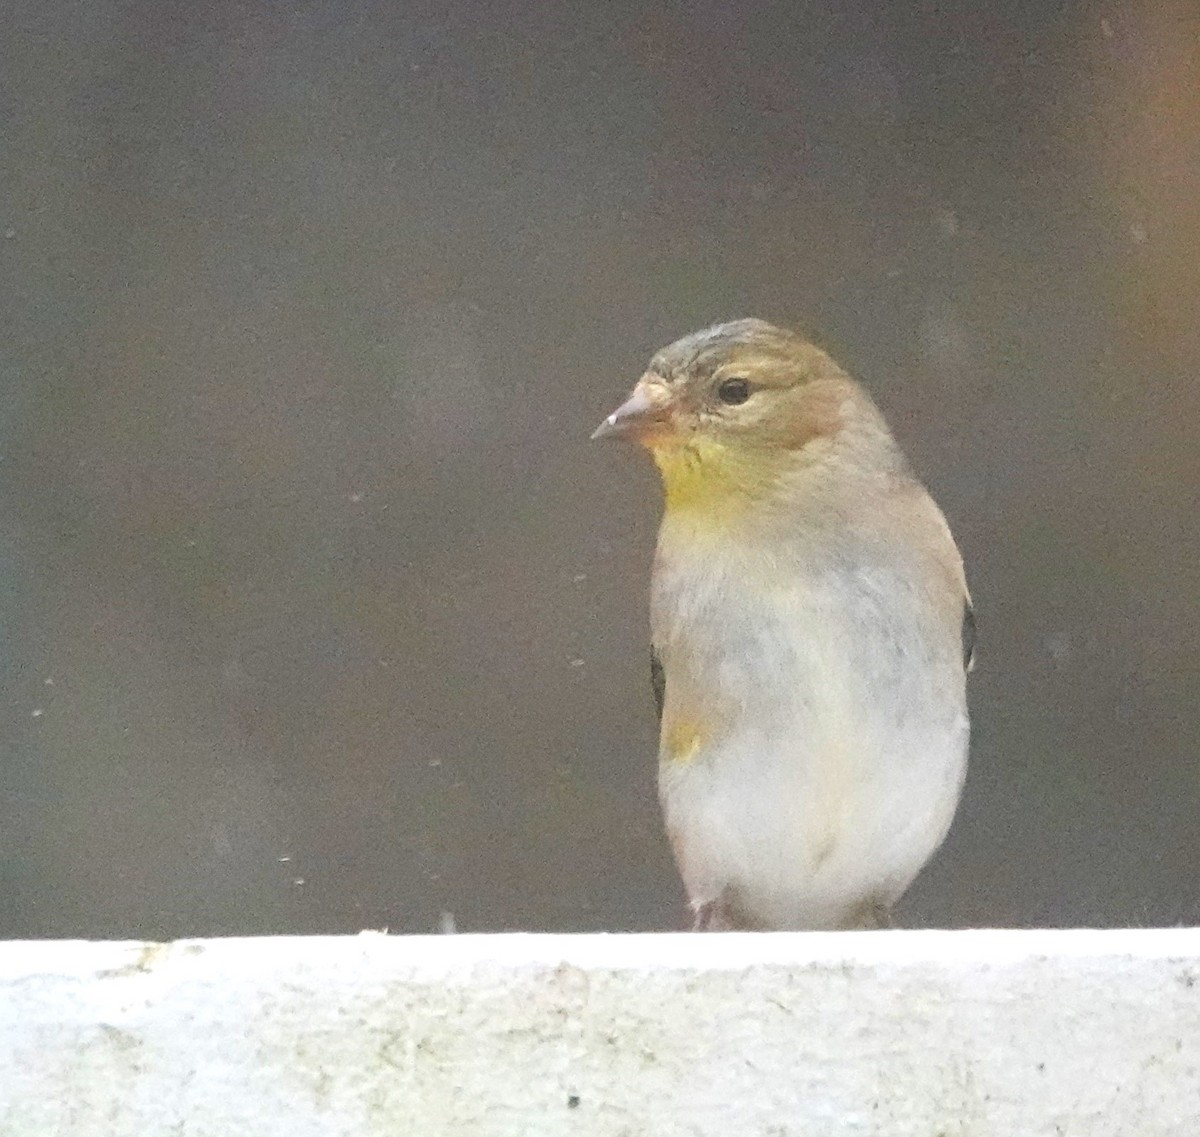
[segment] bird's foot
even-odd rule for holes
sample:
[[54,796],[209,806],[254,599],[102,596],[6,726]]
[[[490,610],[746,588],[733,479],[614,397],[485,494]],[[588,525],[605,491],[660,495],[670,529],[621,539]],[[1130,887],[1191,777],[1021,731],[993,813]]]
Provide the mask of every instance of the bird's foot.
[[720,901],[716,899],[692,903],[693,917],[692,932],[707,932],[727,930],[730,926]]

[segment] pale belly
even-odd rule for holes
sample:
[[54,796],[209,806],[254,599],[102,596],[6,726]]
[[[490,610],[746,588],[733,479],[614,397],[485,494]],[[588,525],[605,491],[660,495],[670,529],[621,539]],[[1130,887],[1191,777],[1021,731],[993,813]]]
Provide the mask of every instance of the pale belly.
[[965,716],[956,729],[922,739],[895,739],[890,745],[864,739],[859,750],[823,754],[805,749],[803,742],[773,742],[752,736],[717,746],[686,763],[666,759],[660,764],[660,792],[665,819],[690,900],[696,908],[713,901],[728,907],[745,925],[769,928],[836,928],[871,922],[871,914],[891,908],[943,840],[955,810],[965,769],[967,732]]
[[968,726],[957,628],[940,626],[921,610],[922,595],[898,582],[859,574],[850,587],[822,588],[819,582],[776,592],[755,607],[708,567],[708,595],[692,581],[684,607],[661,581],[656,595],[655,637],[667,674],[660,764],[660,795],[668,831],[692,905],[723,904],[746,926],[797,929],[853,926],[892,906],[945,837],[961,791],[967,756]]

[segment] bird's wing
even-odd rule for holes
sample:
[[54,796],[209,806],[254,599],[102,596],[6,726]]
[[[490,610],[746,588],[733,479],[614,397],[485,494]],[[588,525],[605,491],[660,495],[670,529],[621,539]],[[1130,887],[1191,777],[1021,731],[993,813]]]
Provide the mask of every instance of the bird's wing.
[[963,666],[967,673],[974,668],[977,625],[959,551],[943,514],[924,488],[917,481],[909,481],[892,501],[892,519],[899,523],[898,538],[923,550],[925,558],[942,579],[936,590],[946,598],[945,616],[952,620],[958,605],[962,604],[960,630]]
[[651,681],[659,723],[661,724],[664,704],[666,679],[664,666],[656,650],[651,646]]
[[965,603],[961,630],[964,668],[968,673],[973,669],[975,660],[976,626],[974,611],[969,599]]

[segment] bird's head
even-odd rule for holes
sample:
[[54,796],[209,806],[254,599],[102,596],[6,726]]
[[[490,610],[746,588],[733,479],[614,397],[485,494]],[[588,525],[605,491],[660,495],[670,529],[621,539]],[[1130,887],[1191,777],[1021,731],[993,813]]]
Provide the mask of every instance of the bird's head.
[[887,431],[869,399],[826,353],[799,335],[757,319],[744,319],[718,325],[682,338],[658,352],[626,401],[593,433],[594,438],[615,437],[636,440],[650,451],[663,476],[668,506],[710,506],[732,498],[743,500],[768,495],[784,475],[820,461],[855,426],[872,426],[887,440]]

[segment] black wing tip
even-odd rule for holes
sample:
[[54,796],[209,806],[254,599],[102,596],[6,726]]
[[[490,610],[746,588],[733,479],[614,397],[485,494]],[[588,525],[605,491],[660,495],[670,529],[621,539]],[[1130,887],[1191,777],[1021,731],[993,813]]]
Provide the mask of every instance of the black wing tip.
[[658,719],[661,724],[665,697],[665,687],[666,683],[665,670],[660,657],[652,646],[651,651],[651,679]]
[[973,669],[975,662],[976,634],[976,620],[973,607],[969,600],[965,602],[961,633],[962,639],[963,663],[965,671],[969,672]]

